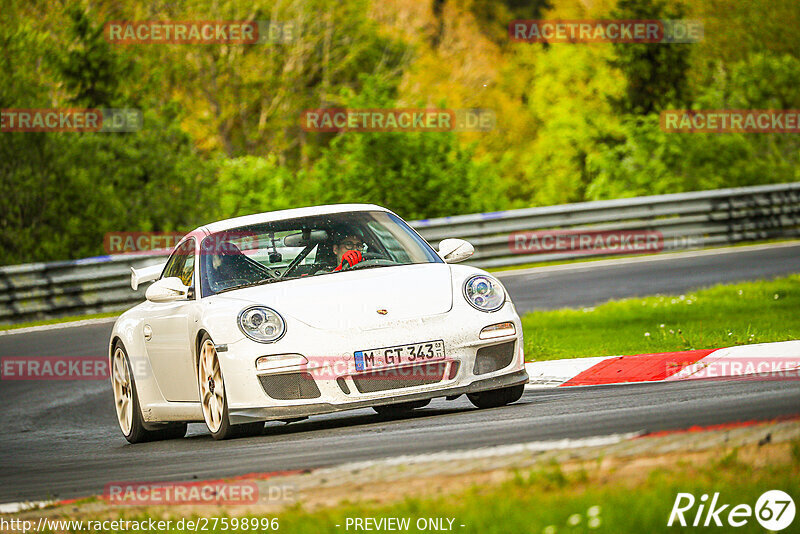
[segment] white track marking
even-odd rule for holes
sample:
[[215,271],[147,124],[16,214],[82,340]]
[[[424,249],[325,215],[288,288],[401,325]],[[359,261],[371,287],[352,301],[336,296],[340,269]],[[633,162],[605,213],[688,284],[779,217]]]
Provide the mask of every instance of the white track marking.
[[800,340],[748,345],[719,349],[709,354],[694,364],[667,378],[667,382],[691,379],[750,376],[762,373],[797,370],[800,366]]
[[35,326],[4,330],[0,330],[0,336],[36,332],[53,330],[101,324],[112,323],[116,321],[118,316],[112,317],[89,319]]
[[317,469],[315,473],[336,473],[337,471],[350,472],[355,469],[361,469],[379,466],[386,466],[409,465],[423,463],[452,461],[487,458],[520,454],[527,452],[540,452],[588,447],[612,445],[642,435],[638,432],[633,433],[617,434],[576,439],[568,439],[545,441],[541,441],[481,448],[468,450],[447,451],[414,455],[406,455],[388,458],[381,460],[348,463],[336,467]]
[[627,258],[590,261],[513,270],[499,271],[493,272],[492,275],[499,278],[508,278],[516,276],[532,275],[553,272],[590,269],[600,267],[610,267],[630,264],[651,262],[687,258],[718,255],[778,248],[791,247],[800,245],[800,241],[735,247],[731,247],[682,252],[669,252],[661,254]]
[[57,501],[30,501],[28,502],[17,502],[0,504],[0,514],[11,514],[29,510],[38,509],[55,503]]
[[526,370],[530,378],[526,388],[539,388],[556,387],[560,385],[597,364],[607,359],[616,356],[608,356],[604,357],[593,357],[530,362],[526,363]]

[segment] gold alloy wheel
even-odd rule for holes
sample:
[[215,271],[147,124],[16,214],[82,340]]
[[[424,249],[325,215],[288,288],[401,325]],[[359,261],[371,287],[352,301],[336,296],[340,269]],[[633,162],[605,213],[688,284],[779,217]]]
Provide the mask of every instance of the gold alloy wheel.
[[225,402],[225,391],[218,357],[212,340],[206,339],[201,348],[198,369],[198,379],[201,397],[201,404],[205,422],[212,433],[218,432],[222,424]]
[[132,383],[126,359],[125,353],[121,347],[117,346],[114,353],[111,376],[112,376],[112,387],[115,401],[115,405],[118,421],[123,434],[126,436],[130,435],[133,417],[133,402]]

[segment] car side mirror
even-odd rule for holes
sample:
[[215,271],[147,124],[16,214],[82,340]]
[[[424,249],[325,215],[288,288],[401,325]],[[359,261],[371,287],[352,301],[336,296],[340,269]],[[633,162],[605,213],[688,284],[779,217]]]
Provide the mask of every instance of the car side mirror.
[[473,255],[474,251],[473,245],[466,241],[461,239],[456,239],[451,238],[440,241],[439,246],[438,255],[447,263],[456,263],[464,260]]
[[146,289],[145,296],[148,301],[155,302],[169,302],[181,299],[186,298],[190,288],[184,286],[180,278],[176,277],[168,277],[156,281]]

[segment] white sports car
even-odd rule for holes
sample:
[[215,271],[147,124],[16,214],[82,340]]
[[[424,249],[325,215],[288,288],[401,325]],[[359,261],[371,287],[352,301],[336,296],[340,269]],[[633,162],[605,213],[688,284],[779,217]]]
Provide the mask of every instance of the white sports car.
[[292,421],[323,413],[368,407],[384,415],[400,414],[424,406],[437,396],[453,399],[465,393],[476,407],[498,407],[518,400],[528,379],[524,366],[522,327],[514,306],[501,284],[483,270],[450,264],[469,258],[474,248],[464,240],[445,239],[437,252],[396,214],[379,206],[358,204],[311,207],[238,217],[199,228],[183,238],[165,264],[132,271],[131,287],[156,279],[146,292],[147,300],[122,314],[114,325],[109,350],[111,377],[119,426],[130,443],[185,436],[187,422],[204,422],[215,439],[261,433],[267,420]]

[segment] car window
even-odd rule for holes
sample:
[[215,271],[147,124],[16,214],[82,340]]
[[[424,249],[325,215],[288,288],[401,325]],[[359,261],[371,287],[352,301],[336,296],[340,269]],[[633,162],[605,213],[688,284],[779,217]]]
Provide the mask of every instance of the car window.
[[[367,225],[381,243],[388,257],[399,263],[414,263],[412,253],[423,245],[421,238],[414,233],[407,230],[407,228],[400,224],[384,224],[382,221],[374,220],[368,222]],[[389,219],[393,222],[397,223],[402,222],[399,218],[391,214],[387,214]]]
[[193,281],[195,248],[195,240],[191,238],[178,246],[169,259],[162,274],[162,278],[171,277],[176,277],[180,278],[183,284],[190,287],[193,285]]
[[[339,273],[345,270],[396,266],[423,263],[443,263],[439,255],[401,219],[393,214],[381,211],[362,211],[319,215],[283,220],[237,228],[209,235],[201,242],[200,267],[201,291],[203,296],[262,283],[269,283],[305,277]],[[343,265],[344,256],[349,251],[358,253],[354,264]]]
[[[291,247],[284,244],[284,239],[288,236],[294,234],[298,230],[289,230],[266,233],[246,232],[237,232],[228,235],[227,242],[231,243],[249,258],[273,269],[279,270],[287,266],[304,250],[304,246]],[[307,264],[314,263],[316,256],[316,247],[304,259],[302,263]]]

